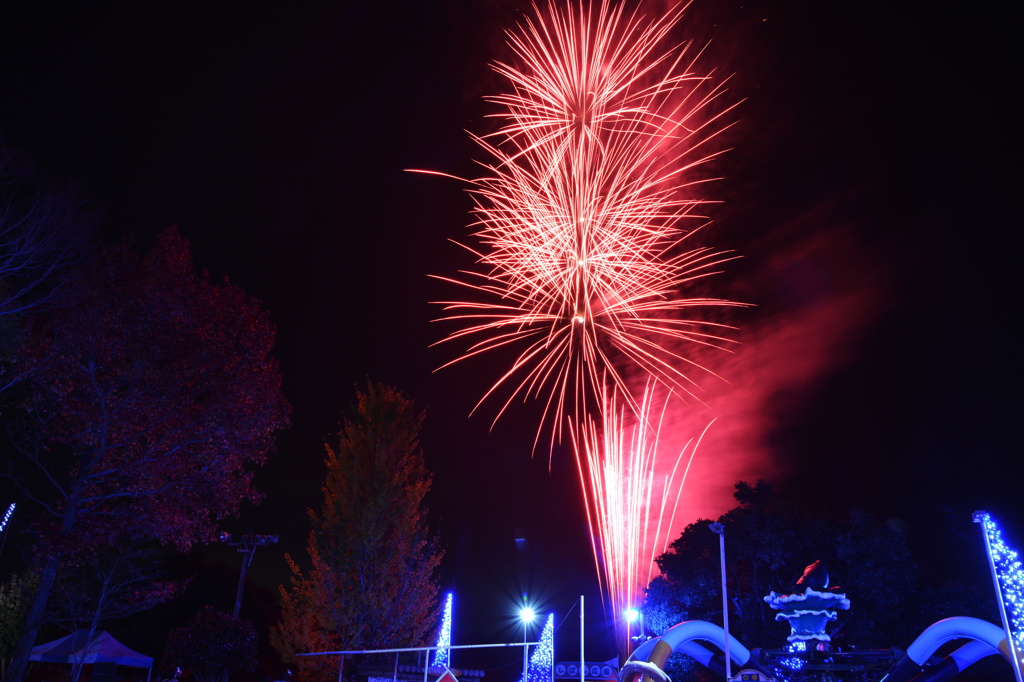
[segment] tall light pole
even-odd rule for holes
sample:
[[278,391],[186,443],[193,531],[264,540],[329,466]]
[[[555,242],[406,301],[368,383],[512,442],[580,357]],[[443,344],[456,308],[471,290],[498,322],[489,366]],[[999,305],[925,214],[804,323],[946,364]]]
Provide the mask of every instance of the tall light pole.
[[584,609],[584,595],[581,595],[580,600],[580,682],[585,682],[585,632]]
[[726,579],[726,567],[724,537],[724,526],[719,522],[709,523],[709,528],[715,533],[719,535],[720,541],[721,574],[723,609],[723,619],[725,635],[724,640],[724,654],[725,660],[726,680],[731,680],[730,637],[729,631],[728,608],[728,603]]
[[234,617],[239,618],[241,601],[244,587],[244,583],[247,570],[252,561],[257,546],[273,544],[278,543],[279,535],[260,535],[250,534],[239,536],[234,536],[225,532],[220,532],[218,539],[225,544],[238,547],[237,551],[246,555],[243,558],[234,606]]
[[523,623],[524,631],[524,647],[523,670],[523,682],[527,682],[528,660],[528,627],[535,617],[535,613],[533,609],[529,607],[524,607],[520,612],[520,617]]

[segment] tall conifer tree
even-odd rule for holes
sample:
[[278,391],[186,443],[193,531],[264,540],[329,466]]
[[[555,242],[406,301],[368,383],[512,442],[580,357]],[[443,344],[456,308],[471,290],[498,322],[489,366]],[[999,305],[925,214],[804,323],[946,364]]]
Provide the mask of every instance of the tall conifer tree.
[[[274,635],[275,645],[290,660],[297,653],[329,649],[357,649],[421,645],[431,638],[438,624],[438,587],[436,577],[441,555],[436,539],[427,528],[424,499],[432,483],[418,443],[423,413],[398,390],[371,382],[365,391],[358,392],[356,406],[338,436],[337,446],[326,445],[327,475],[322,489],[324,496],[320,512],[309,511],[313,527],[307,543],[309,570],[304,570],[288,556],[293,573],[291,591],[281,587],[283,618]],[[303,657],[297,661],[306,678],[315,677],[324,663],[315,657]]]

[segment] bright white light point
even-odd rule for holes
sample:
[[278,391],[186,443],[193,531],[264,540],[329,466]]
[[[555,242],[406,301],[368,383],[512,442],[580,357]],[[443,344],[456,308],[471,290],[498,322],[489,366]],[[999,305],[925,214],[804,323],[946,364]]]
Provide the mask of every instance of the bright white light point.
[[628,608],[625,612],[626,620],[631,623],[637,620],[640,614],[638,610],[634,608]]
[[532,623],[535,617],[535,613],[532,608],[526,607],[528,608],[523,608],[520,612],[520,617],[524,623]]
[[584,317],[580,315],[577,315],[573,318],[575,322],[579,324],[583,324],[584,322]]

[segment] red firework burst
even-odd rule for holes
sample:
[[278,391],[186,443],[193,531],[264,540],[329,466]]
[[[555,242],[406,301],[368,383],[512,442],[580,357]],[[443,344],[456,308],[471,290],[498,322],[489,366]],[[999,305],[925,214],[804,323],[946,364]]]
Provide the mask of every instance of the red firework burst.
[[[567,415],[579,419],[601,412],[606,385],[636,412],[639,406],[626,386],[626,377],[640,372],[675,393],[694,394],[693,370],[706,371],[678,350],[682,342],[722,347],[724,327],[689,313],[697,307],[737,305],[725,300],[684,295],[686,284],[711,274],[730,256],[706,247],[683,245],[704,221],[697,209],[706,202],[700,190],[707,178],[695,178],[692,171],[721,152],[706,150],[725,127],[721,119],[732,107],[720,105],[724,86],[696,73],[692,45],[662,48],[682,9],[654,20],[605,1],[592,5],[547,8],[508,36],[517,62],[494,67],[510,84],[510,92],[489,99],[500,108],[501,129],[477,140],[491,158],[484,176],[473,181],[478,246],[466,246],[477,258],[477,267],[458,278],[442,278],[471,290],[472,299],[445,302],[445,318],[461,325],[445,341],[468,340],[468,350],[454,362],[502,348],[514,349],[516,357],[480,401],[505,389],[507,393],[499,417],[514,398],[541,398],[545,404],[543,423],[553,419],[557,436]],[[683,221],[696,221],[695,229],[683,229]]]

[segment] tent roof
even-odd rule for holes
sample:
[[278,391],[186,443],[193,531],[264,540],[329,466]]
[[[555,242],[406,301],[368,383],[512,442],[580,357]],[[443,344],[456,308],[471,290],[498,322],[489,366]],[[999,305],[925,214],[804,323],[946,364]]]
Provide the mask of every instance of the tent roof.
[[125,646],[105,631],[96,631],[92,640],[86,645],[88,631],[83,629],[62,638],[36,646],[32,650],[29,660],[71,664],[80,663],[87,664],[111,662],[115,664],[152,669],[153,658],[138,653]]

